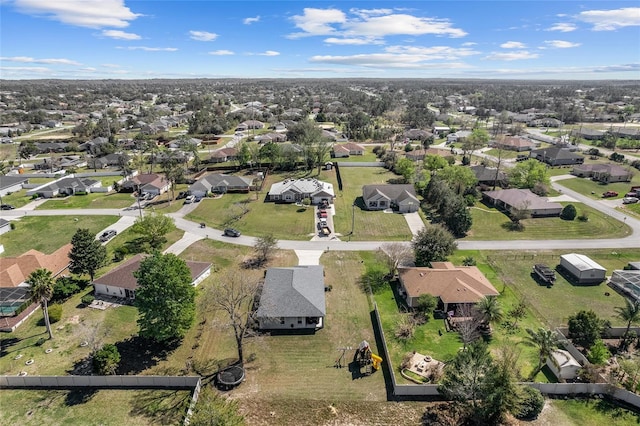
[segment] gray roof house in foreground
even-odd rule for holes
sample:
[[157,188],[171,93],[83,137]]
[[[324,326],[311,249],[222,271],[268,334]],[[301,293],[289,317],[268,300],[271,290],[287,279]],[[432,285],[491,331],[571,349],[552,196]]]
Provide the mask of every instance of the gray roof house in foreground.
[[526,209],[532,217],[555,216],[559,216],[563,207],[560,203],[550,202],[545,198],[532,193],[529,189],[506,189],[504,190],[488,191],[482,193],[483,199],[490,204],[509,212],[513,209]]
[[253,177],[245,177],[222,174],[210,174],[200,179],[189,187],[190,194],[197,196],[205,196],[209,193],[244,192],[249,192],[253,181]]
[[289,267],[269,268],[266,273],[258,310],[256,315],[260,329],[298,329],[315,330],[323,327],[326,313],[324,278],[323,266],[311,265]]
[[401,213],[405,213],[416,212],[420,205],[413,185],[409,184],[380,184],[376,185],[363,185],[363,198],[366,209],[371,210],[383,210],[391,208],[396,209]]
[[24,184],[28,183],[28,178],[18,175],[8,176],[0,176],[0,196],[4,196],[10,193],[16,192],[22,189],[23,185]]

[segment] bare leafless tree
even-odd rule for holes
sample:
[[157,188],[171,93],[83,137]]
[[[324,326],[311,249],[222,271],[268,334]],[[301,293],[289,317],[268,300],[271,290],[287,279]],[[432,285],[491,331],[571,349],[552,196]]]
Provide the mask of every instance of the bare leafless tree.
[[202,299],[204,311],[216,310],[224,312],[227,316],[229,321],[220,323],[224,327],[232,327],[236,342],[239,362],[243,363],[243,342],[252,324],[255,312],[254,305],[261,288],[261,283],[258,273],[244,270],[230,270],[219,279],[215,285],[208,287]]
[[479,329],[482,320],[480,315],[476,311],[470,304],[459,304],[456,310],[456,317],[463,319],[456,322],[456,329],[459,333],[465,349],[469,344],[476,340],[480,336]]
[[413,263],[413,251],[410,245],[401,243],[385,243],[380,248],[380,258],[387,266],[391,275],[395,274],[396,271],[399,266],[408,265]]

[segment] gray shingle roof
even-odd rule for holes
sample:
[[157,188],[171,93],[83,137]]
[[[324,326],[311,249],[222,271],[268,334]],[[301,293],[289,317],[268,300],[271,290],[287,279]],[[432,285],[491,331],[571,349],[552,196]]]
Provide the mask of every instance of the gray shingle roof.
[[323,267],[315,265],[268,269],[266,275],[259,306],[257,313],[257,318],[302,317],[321,317],[326,314]]

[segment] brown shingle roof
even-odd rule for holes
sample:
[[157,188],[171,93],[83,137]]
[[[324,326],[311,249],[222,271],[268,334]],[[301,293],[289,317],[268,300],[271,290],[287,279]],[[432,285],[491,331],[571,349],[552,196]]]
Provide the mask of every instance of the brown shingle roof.
[[475,303],[487,296],[496,296],[500,294],[476,266],[466,266],[456,267],[449,262],[434,262],[431,268],[413,267],[399,268],[399,276],[409,297],[418,297],[423,294],[430,294],[441,299],[443,303]]
[[15,287],[23,283],[32,272],[38,269],[44,268],[52,272],[55,277],[68,267],[70,260],[68,255],[71,249],[72,245],[69,243],[49,255],[47,255],[36,250],[32,249],[17,257],[0,258],[0,286],[5,287]]

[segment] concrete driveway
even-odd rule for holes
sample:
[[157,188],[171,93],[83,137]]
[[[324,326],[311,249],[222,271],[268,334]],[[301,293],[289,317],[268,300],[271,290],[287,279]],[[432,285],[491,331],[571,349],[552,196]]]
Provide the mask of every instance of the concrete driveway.
[[425,227],[424,223],[421,217],[417,211],[412,213],[407,213],[403,214],[404,217],[411,231],[412,235],[417,235],[417,233]]

